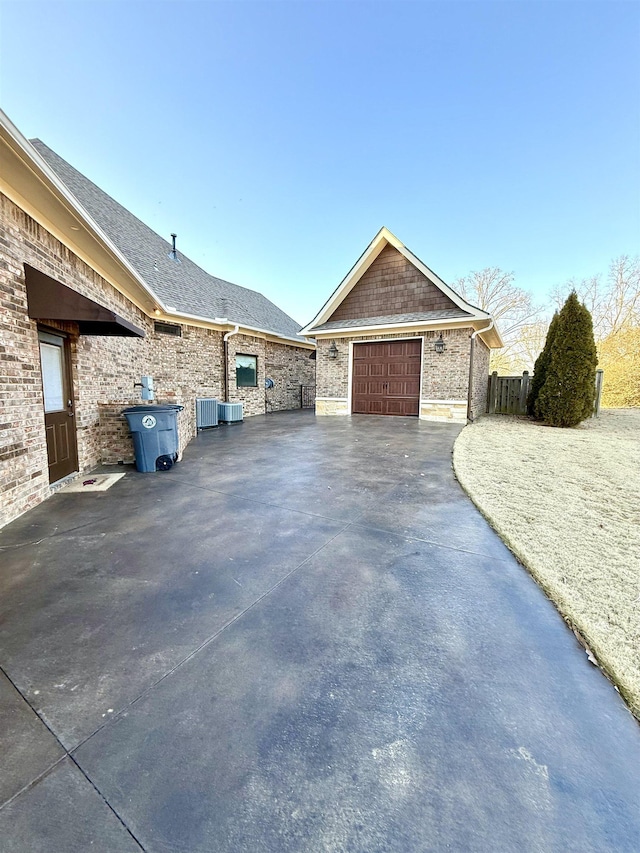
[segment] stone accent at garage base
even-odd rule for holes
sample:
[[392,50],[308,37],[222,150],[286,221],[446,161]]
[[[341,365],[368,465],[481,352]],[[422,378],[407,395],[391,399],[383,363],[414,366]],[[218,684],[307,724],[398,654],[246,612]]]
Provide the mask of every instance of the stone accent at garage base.
[[318,416],[331,415],[329,416],[340,415],[342,416],[349,415],[348,404],[348,400],[345,398],[316,398],[315,413]]
[[419,416],[421,420],[452,423],[461,423],[466,424],[467,420],[467,400],[422,400],[421,403]]

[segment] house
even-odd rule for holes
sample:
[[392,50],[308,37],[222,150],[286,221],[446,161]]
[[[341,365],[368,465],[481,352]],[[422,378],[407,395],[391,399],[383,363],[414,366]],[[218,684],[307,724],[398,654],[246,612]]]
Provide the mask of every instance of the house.
[[246,416],[300,406],[300,387],[315,382],[314,342],[296,336],[300,326],[260,293],[209,275],[96,186],[38,140],[30,144],[4,114],[0,115],[0,527],[46,498],[67,475],[92,469],[99,463],[131,462],[134,450],[122,409],[140,402],[140,377],[153,376],[157,402],[173,402],[185,406],[179,418],[180,452],[196,432],[195,398],[210,397],[243,403]]
[[489,313],[471,305],[447,285],[388,230],[383,227],[314,319],[300,331],[300,335],[313,336],[317,343],[316,380],[316,415],[365,414],[415,416],[425,420],[465,423],[485,412],[490,349],[504,345]]

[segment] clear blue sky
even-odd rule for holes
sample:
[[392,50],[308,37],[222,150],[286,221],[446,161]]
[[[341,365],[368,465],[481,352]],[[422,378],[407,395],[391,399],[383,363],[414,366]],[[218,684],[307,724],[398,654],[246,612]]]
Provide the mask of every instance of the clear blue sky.
[[211,273],[259,290],[302,323],[312,317],[383,224],[447,281],[489,265],[516,272],[516,282],[542,296],[555,284],[603,270],[615,255],[640,251],[640,4],[636,2],[383,2],[98,2],[0,2],[0,105],[27,137],[37,136],[162,235],[178,232],[178,247]]

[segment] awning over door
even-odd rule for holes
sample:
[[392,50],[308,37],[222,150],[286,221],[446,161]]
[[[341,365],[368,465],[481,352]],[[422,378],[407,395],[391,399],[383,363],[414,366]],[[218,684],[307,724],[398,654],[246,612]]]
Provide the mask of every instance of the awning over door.
[[38,320],[60,320],[77,322],[79,326],[79,333],[86,335],[145,337],[145,332],[107,308],[64,285],[37,269],[25,264],[26,285],[29,317]]

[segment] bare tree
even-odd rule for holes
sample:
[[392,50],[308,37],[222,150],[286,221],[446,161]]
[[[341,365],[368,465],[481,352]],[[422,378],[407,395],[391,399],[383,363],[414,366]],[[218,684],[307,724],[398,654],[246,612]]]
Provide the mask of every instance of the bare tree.
[[584,303],[592,315],[596,340],[601,341],[625,328],[640,325],[640,257],[622,255],[612,261],[606,276],[596,275],[580,280],[572,279],[561,286],[557,286],[552,292],[552,298],[556,306],[561,306],[571,290],[575,289],[580,301]]
[[[504,341],[505,345],[501,351],[492,351],[490,368],[501,373],[520,372],[524,369],[531,369],[539,351],[537,344],[542,348],[547,325],[539,322],[542,306],[536,306],[530,293],[514,284],[514,274],[505,272],[497,267],[472,272],[456,281],[453,286],[467,301],[492,315]],[[544,326],[544,331],[540,332],[540,325]]]
[[606,276],[596,275],[578,281],[572,280],[554,290],[551,297],[558,305],[570,289],[575,289],[580,299],[592,314],[598,353],[599,365],[604,371],[603,406],[640,406],[640,256],[621,255],[611,262]]

